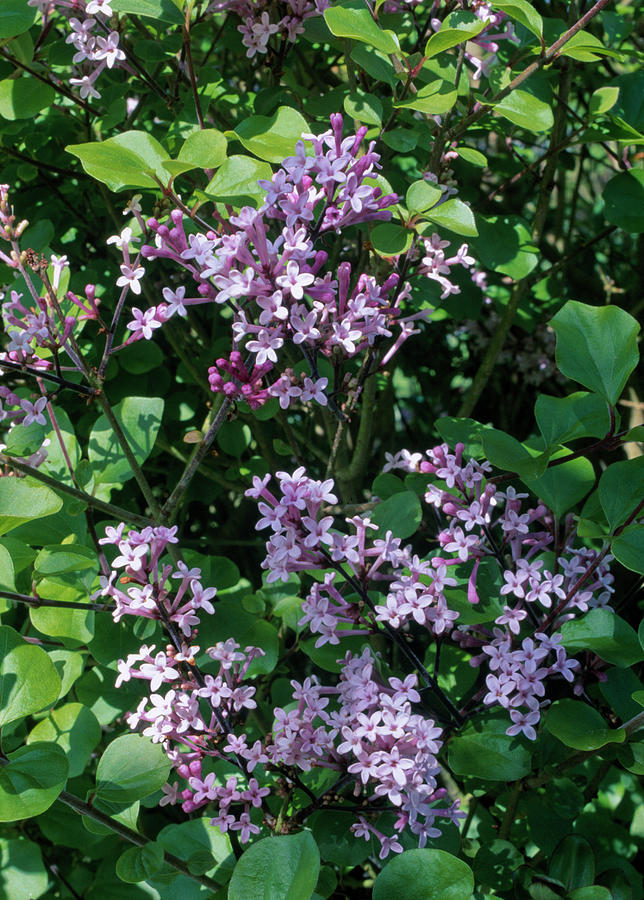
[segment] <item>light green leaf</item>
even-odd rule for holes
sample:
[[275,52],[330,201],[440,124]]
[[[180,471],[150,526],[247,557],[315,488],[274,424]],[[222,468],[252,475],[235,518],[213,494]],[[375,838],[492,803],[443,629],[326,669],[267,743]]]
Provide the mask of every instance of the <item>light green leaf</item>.
[[431,35],[425,46],[425,57],[429,59],[444,51],[474,38],[485,28],[485,22],[472,13],[463,10],[459,10],[449,14],[442,23],[440,30]]
[[422,87],[415,94],[408,96],[407,100],[394,102],[394,107],[414,109],[429,115],[441,115],[449,111],[457,101],[458,95],[456,88],[448,82],[441,79],[437,79]]
[[169,179],[164,163],[168,158],[168,153],[158,141],[146,132],[134,130],[121,133],[102,142],[93,142],[66,146],[66,151],[78,158],[87,174],[107,185],[114,192],[129,188],[137,187],[158,188],[154,175],[166,186]]
[[320,863],[319,851],[311,832],[302,831],[296,834],[264,838],[251,845],[237,862],[228,889],[228,900],[310,900],[318,878]]
[[439,849],[411,849],[391,858],[376,879],[373,891],[373,900],[399,900],[403,897],[407,900],[470,900],[474,887],[474,879],[472,871],[466,863],[449,853]]
[[561,628],[563,646],[573,653],[578,650],[590,650],[607,662],[619,667],[626,668],[644,659],[644,651],[641,646],[636,633],[630,625],[610,610],[603,608],[596,608],[589,611],[581,618],[564,622]]
[[344,109],[347,114],[360,122],[365,124],[378,126],[382,124],[383,110],[382,102],[377,96],[358,90],[346,96],[344,103]]
[[526,91],[515,89],[500,102],[494,105],[494,112],[503,116],[514,124],[533,132],[541,132],[550,130],[555,122],[551,106],[547,103]]
[[22,747],[16,751],[8,754],[8,761],[0,767],[0,822],[13,822],[39,815],[51,806],[64,787],[68,772],[68,763],[63,750],[57,744],[41,742]]
[[478,229],[471,208],[464,202],[456,198],[451,198],[426,212],[424,217],[432,223],[460,235],[471,237],[478,235]]
[[592,116],[600,115],[610,110],[617,102],[619,95],[619,87],[615,86],[605,86],[594,91],[590,99],[590,112]]
[[37,712],[56,702],[61,687],[61,683],[54,666],[47,653],[39,647],[25,641],[15,630],[8,626],[0,626],[0,727]]
[[521,24],[539,38],[543,32],[543,21],[538,12],[534,9],[533,5],[525,0],[504,0],[504,2],[497,2],[494,0],[490,4],[492,8],[499,9],[507,14],[508,16]]
[[24,837],[10,838],[0,838],[0,895],[13,900],[34,900],[42,895],[47,891],[49,884],[49,875],[44,865],[40,848],[37,844]]
[[177,160],[195,167],[215,169],[225,161],[227,150],[227,142],[224,134],[216,129],[205,129],[192,132],[186,139],[179,152]]
[[59,511],[63,507],[63,502],[53,490],[29,477],[25,478],[0,478],[0,534],[4,534],[29,521],[51,515]]
[[599,712],[584,702],[570,699],[564,699],[555,701],[548,711],[545,718],[545,728],[567,746],[577,750],[590,751],[598,749],[609,743],[622,743],[626,736],[623,728],[617,729],[610,728],[601,716]]
[[378,255],[387,258],[397,256],[407,252],[411,246],[413,239],[413,232],[394,222],[387,222],[375,226],[370,233],[370,240],[375,251]]
[[427,211],[437,203],[442,198],[442,189],[436,186],[423,179],[411,183],[406,193],[406,198],[405,202],[410,213],[421,213]]
[[[159,429],[163,413],[164,402],[161,398],[141,397],[127,397],[114,408],[113,412],[127,439],[136,460],[140,466],[151,454]],[[106,416],[101,414],[90,434],[88,456],[95,472],[95,483],[120,487],[122,483],[133,476],[131,468]]]
[[111,5],[114,10],[120,13],[129,13],[146,17],[176,25],[182,24],[184,18],[181,12],[182,6],[181,0],[111,0]]
[[98,798],[109,803],[129,803],[143,798],[156,791],[165,783],[170,770],[170,762],[160,744],[154,744],[149,739],[136,734],[127,734],[113,740],[108,746],[99,761],[96,775],[97,787],[96,793]]
[[496,720],[492,720],[484,724],[479,723],[468,725],[461,734],[453,738],[449,744],[449,761],[452,771],[458,775],[469,775],[483,780],[502,781],[514,781],[528,774],[531,768],[531,755],[529,750],[515,738],[504,734],[509,722]]
[[164,863],[164,849],[155,842],[150,842],[141,847],[131,847],[124,851],[116,863],[116,873],[121,880],[131,884],[146,881],[154,876],[162,867]]
[[385,54],[398,53],[400,49],[399,41],[393,31],[384,31],[377,25],[368,9],[363,4],[355,1],[341,5],[335,5],[326,9],[323,14],[327,25],[332,34],[339,37],[351,38],[371,46]]
[[[281,162],[284,158],[294,154],[297,141],[301,140],[303,133],[308,133],[310,129],[306,120],[295,108],[282,106],[271,116],[251,116],[243,120],[235,129],[235,134],[246,149],[261,159],[270,162]],[[210,184],[207,191],[212,192]]]
[[204,193],[207,198],[213,199],[239,207],[244,205],[253,204],[258,207],[263,201],[266,191],[257,184],[260,179],[270,181],[273,173],[269,164],[247,156],[235,155],[227,158],[218,170],[206,188]]
[[82,774],[94,748],[98,745],[102,736],[101,727],[91,710],[79,703],[68,703],[53,710],[32,729],[27,738],[27,745],[39,741],[54,742],[60,746],[66,754],[69,764],[69,776],[73,777]]

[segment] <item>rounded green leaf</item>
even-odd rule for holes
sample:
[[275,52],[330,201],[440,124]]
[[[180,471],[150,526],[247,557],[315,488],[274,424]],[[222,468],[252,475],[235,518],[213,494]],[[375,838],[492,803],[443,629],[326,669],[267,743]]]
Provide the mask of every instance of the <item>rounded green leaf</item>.
[[644,525],[638,524],[627,527],[611,544],[611,551],[618,561],[627,568],[633,571],[644,574]]
[[560,842],[552,856],[549,868],[549,875],[562,883],[567,890],[572,890],[592,884],[595,876],[595,856],[592,848],[587,839],[580,835],[567,835],[561,842]]
[[595,472],[592,463],[583,456],[557,466],[551,466],[538,478],[523,477],[524,484],[531,490],[553,510],[557,516],[561,516],[585,497],[593,488],[595,484]]
[[0,766],[0,822],[16,821],[36,816],[49,808],[63,790],[68,774],[68,763],[64,752],[57,744],[40,742],[23,747],[8,755],[8,761]]
[[421,213],[427,211],[437,203],[442,197],[442,189],[423,179],[421,179],[411,184],[407,191],[405,202],[410,213]]
[[477,226],[471,208],[464,202],[456,198],[451,198],[425,213],[425,217],[433,224],[447,229],[459,235],[471,237],[478,235]]
[[129,13],[155,19],[175,25],[182,23],[183,19],[181,11],[183,5],[181,0],[111,0],[111,5],[114,10],[123,13]]
[[604,437],[608,432],[610,425],[609,409],[605,400],[596,394],[579,391],[565,397],[556,397],[540,394],[535,404],[535,418],[547,446],[568,442],[583,437]]
[[583,617],[565,622],[561,628],[563,646],[569,651],[590,650],[607,662],[622,668],[630,666],[644,658],[644,653],[634,629],[626,622],[606,607],[589,610]]
[[251,845],[237,862],[228,889],[228,900],[310,900],[318,879],[320,858],[316,843],[309,831],[296,834],[265,838]]
[[472,239],[470,243],[477,256],[485,267],[518,280],[529,274],[537,265],[539,258],[530,230],[525,221],[517,216],[498,216],[484,217],[477,214],[478,237]]
[[30,478],[1,478],[0,483],[0,534],[4,534],[29,521],[51,515],[59,511],[63,507],[63,502],[55,492],[46,486]]
[[79,703],[69,703],[52,710],[48,717],[40,721],[28,735],[27,745],[38,741],[49,741],[58,744],[66,753],[69,764],[69,777],[75,777],[83,772],[92,752],[101,740],[102,733],[100,725],[91,710]]
[[394,107],[414,109],[429,115],[441,115],[449,111],[455,104],[458,98],[458,93],[453,84],[438,78],[430,83],[423,86],[414,94],[407,99],[394,102]]
[[15,630],[8,626],[0,626],[0,728],[9,723],[37,712],[56,702],[61,687],[61,683],[53,663],[46,652],[40,648],[24,640]]
[[235,129],[235,133],[245,148],[261,159],[270,162],[280,162],[286,157],[294,155],[296,142],[302,139],[302,133],[308,133],[310,129],[306,119],[296,110],[290,107],[281,107],[271,116],[250,116],[242,121]]
[[375,226],[370,234],[370,239],[374,249],[377,254],[385,258],[394,257],[406,253],[411,246],[413,238],[413,233],[400,225],[392,222],[388,222]]
[[553,126],[554,118],[552,109],[550,105],[532,94],[520,89],[515,89],[505,98],[494,106],[494,112],[501,115],[512,123],[532,132],[541,132],[550,130]]
[[153,176],[157,176],[164,185],[168,182],[169,176],[163,165],[168,156],[167,152],[159,142],[146,132],[133,130],[119,134],[104,141],[65,146],[65,150],[79,159],[86,173],[105,184],[113,191],[119,191],[128,187],[159,187]]
[[523,863],[523,856],[512,843],[501,839],[496,839],[488,843],[482,844],[476,855],[473,865],[476,882],[498,891],[510,891],[513,881],[513,874]]
[[[136,461],[141,465],[151,453],[160,427],[165,402],[161,398],[128,396],[114,408],[113,412],[127,439]],[[95,472],[96,484],[119,486],[133,476],[131,467],[106,416],[101,415],[95,424],[90,434],[88,455]]]
[[[258,185],[258,180],[271,180],[273,172],[269,164],[247,156],[239,155],[233,155],[226,159],[207,186],[204,193],[207,197],[237,206],[252,204],[259,205],[265,197],[265,190]],[[291,147],[291,153],[295,147]]]
[[163,848],[153,841],[142,847],[132,847],[127,849],[119,858],[116,863],[116,873],[121,880],[128,883],[136,883],[144,881],[152,877],[162,868],[164,861],[164,855]]
[[44,865],[40,848],[37,844],[23,837],[11,839],[0,839],[0,896],[17,900],[34,900],[46,892],[49,884],[49,876]]
[[449,761],[452,771],[458,775],[470,775],[484,780],[501,781],[514,781],[528,774],[531,768],[531,753],[517,738],[504,734],[509,722],[493,720],[483,724],[470,725],[459,735],[453,738],[449,744]]
[[485,23],[472,13],[463,10],[459,10],[448,15],[443,21],[439,30],[431,35],[425,46],[425,57],[429,59],[443,51],[449,49],[474,38],[484,29]]
[[0,81],[0,117],[10,120],[33,118],[41,111],[49,107],[54,100],[55,92],[53,88],[35,77],[25,76],[17,79],[10,78]]
[[608,726],[599,712],[584,702],[570,699],[557,700],[546,713],[545,724],[546,729],[567,746],[577,750],[588,751],[599,749],[609,743],[622,743],[625,739],[625,733],[623,729],[613,729]]
[[0,39],[10,38],[22,34],[29,29],[34,22],[36,17],[36,8],[28,6],[25,0],[3,0],[0,4]]
[[624,461],[611,464],[602,474],[599,483],[599,495],[603,511],[612,531],[625,522],[628,517],[637,507],[644,496],[644,457],[640,456]]
[[211,826],[209,818],[199,818],[165,826],[157,836],[156,842],[166,850],[183,860],[188,861],[192,870],[200,860],[201,873],[208,872],[211,877],[215,876],[222,884],[230,880],[235,863],[235,858],[228,835],[220,832],[218,828]]
[[382,124],[383,110],[382,102],[375,95],[358,90],[348,95],[344,101],[344,109],[347,114],[360,122],[365,124],[378,126]]
[[375,882],[373,892],[373,900],[398,900],[402,897],[406,900],[469,900],[474,890],[474,878],[470,867],[463,861],[449,853],[438,849],[412,849],[392,858],[378,876]]
[[333,35],[350,38],[369,45],[386,54],[397,53],[400,49],[398,40],[392,31],[384,31],[379,28],[369,10],[360,3],[354,1],[351,5],[333,6],[325,10],[324,18],[329,29]]
[[170,767],[170,763],[160,744],[155,744],[148,739],[137,734],[128,734],[117,738],[108,745],[99,762],[96,775],[97,789],[97,797],[109,803],[129,803],[147,796],[157,790],[166,782]]
[[227,142],[223,133],[214,128],[195,131],[188,136],[182,146],[177,159],[181,162],[204,169],[208,168],[213,169],[221,165],[225,161],[227,150]]
[[403,539],[407,538],[414,534],[422,519],[422,509],[417,495],[410,491],[402,491],[390,497],[375,508],[370,520],[380,528],[380,536],[384,537],[387,531],[391,531],[395,537]]
[[561,373],[603,396],[613,406],[620,397],[629,376],[639,361],[637,335],[640,329],[636,320],[621,308],[614,306],[593,307],[574,301],[569,301],[550,322],[556,334],[556,361]]
[[644,170],[633,168],[626,172],[621,172],[609,181],[603,191],[603,197],[605,206],[604,211],[607,220],[628,232],[635,233],[644,232]]
[[506,13],[509,17],[520,23],[538,37],[542,36],[543,28],[543,21],[538,12],[534,9],[533,5],[525,0],[504,0],[504,2],[496,2],[496,0],[490,4],[492,8],[499,9]]

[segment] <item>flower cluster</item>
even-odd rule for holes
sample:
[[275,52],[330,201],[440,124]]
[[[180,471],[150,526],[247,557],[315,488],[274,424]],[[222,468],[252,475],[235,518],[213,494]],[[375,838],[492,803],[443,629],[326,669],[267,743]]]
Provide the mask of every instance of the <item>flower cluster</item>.
[[[129,327],[135,339],[152,337],[153,331],[175,314],[185,315],[190,305],[205,303],[225,304],[234,311],[232,330],[235,345],[243,346],[249,360],[242,360],[241,349],[218,359],[209,371],[211,389],[258,407],[270,396],[278,397],[283,409],[295,399],[326,404],[328,381],[319,374],[316,358],[320,355],[335,359],[351,359],[379,339],[392,338],[394,327],[399,330],[386,359],[414,332],[413,320],[426,316],[426,312],[403,317],[400,308],[409,294],[409,285],[399,286],[399,276],[393,273],[383,283],[363,272],[356,277],[349,262],[341,262],[334,271],[326,268],[327,253],[314,247],[319,235],[368,221],[389,219],[395,195],[384,196],[370,181],[380,164],[373,142],[362,149],[366,127],[343,139],[343,116],[331,115],[331,128],[322,135],[305,135],[271,180],[258,182],[266,192],[264,205],[257,210],[246,206],[215,230],[187,234],[185,215],[179,210],[172,211],[168,225],[151,218],[146,224],[155,235],[155,244],[142,246],[143,258],[168,258],[183,267],[196,283],[195,296],[186,296],[186,286],[163,289],[164,302],[144,312],[136,309]],[[264,382],[276,365],[283,345],[292,344],[309,366],[309,375],[299,380],[288,370],[269,385]],[[126,259],[122,267],[123,277],[118,281],[136,291],[143,269]],[[131,234],[120,241],[125,254]]]
[[[463,445],[457,445],[453,454],[444,444],[421,455],[403,454],[389,458],[388,469],[416,470],[433,477],[424,498],[448,520],[438,537],[442,555],[431,560],[435,568],[440,558],[445,567],[471,563],[467,584],[468,601],[478,604],[477,576],[482,562],[487,559],[500,563],[502,581],[496,601],[498,612],[493,626],[458,626],[452,634],[462,647],[475,652],[471,665],[488,665],[483,703],[507,708],[512,722],[507,734],[522,733],[534,740],[541,707],[546,702],[544,680],[551,675],[573,682],[580,664],[567,656],[557,630],[563,622],[594,607],[606,605],[610,599],[613,578],[609,571],[610,556],[600,557],[594,549],[574,546],[574,532],[570,525],[562,548],[556,556],[549,550],[553,542],[553,516],[542,503],[524,510],[523,501],[529,497],[510,487],[501,492],[485,477],[490,471],[489,463],[463,459]],[[397,591],[393,587],[387,598],[388,622],[394,628],[409,623],[410,613],[420,625],[425,623],[409,604],[409,586],[403,583]],[[424,591],[430,593],[435,583],[435,576]]]
[[46,18],[54,11],[60,12],[67,17],[70,30],[65,42],[72,45],[75,51],[72,61],[78,68],[78,77],[70,77],[70,84],[79,89],[81,99],[102,97],[94,85],[105,68],[111,69],[125,60],[126,55],[119,45],[119,32],[108,28],[108,21],[115,13],[110,0],[28,0],[28,5],[38,7]]
[[215,0],[207,10],[214,12],[233,12],[241,18],[243,23],[237,27],[242,36],[242,42],[246,48],[246,56],[251,59],[257,55],[265,55],[269,52],[271,39],[274,35],[277,42],[294,43],[298,35],[304,32],[303,23],[310,17],[322,14],[329,5],[329,0],[280,0],[276,3],[269,3],[264,0]]

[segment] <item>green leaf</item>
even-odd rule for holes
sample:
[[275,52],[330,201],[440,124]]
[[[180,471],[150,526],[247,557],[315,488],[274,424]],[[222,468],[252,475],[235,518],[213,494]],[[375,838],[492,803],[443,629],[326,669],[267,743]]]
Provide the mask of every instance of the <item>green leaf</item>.
[[551,129],[554,122],[554,116],[550,105],[532,94],[520,89],[516,89],[493,107],[494,113],[499,114],[516,125],[532,132],[543,132]]
[[347,114],[360,122],[365,124],[378,126],[382,125],[383,109],[382,103],[379,98],[372,94],[358,90],[346,96],[344,103],[344,109]]
[[183,23],[184,18],[181,12],[182,6],[181,0],[112,0],[111,5],[114,10],[120,13],[128,13],[156,19],[163,22],[178,25]]
[[61,683],[53,663],[46,652],[40,648],[24,640],[15,630],[8,626],[0,626],[0,728],[14,721],[35,713],[56,702],[61,687]]
[[291,107],[281,106],[271,117],[261,116],[251,116],[243,120],[235,129],[235,133],[245,148],[261,159],[270,162],[280,162],[286,157],[293,155],[297,141],[302,140],[302,134],[310,131],[307,121],[299,112]]
[[384,538],[387,531],[391,531],[395,537],[403,539],[410,537],[417,530],[422,518],[422,509],[417,495],[410,491],[403,491],[393,495],[378,505],[372,512],[371,521],[380,528],[380,536]]
[[478,167],[485,167],[489,164],[484,154],[479,151],[469,147],[457,147],[456,150],[460,158],[469,163]]
[[457,101],[458,93],[455,87],[448,82],[441,79],[437,79],[422,87],[414,94],[409,96],[406,100],[393,102],[394,108],[407,108],[417,110],[428,115],[440,115],[449,111]]
[[94,749],[100,741],[102,736],[101,727],[91,710],[79,703],[68,703],[53,710],[32,729],[27,738],[27,745],[37,741],[49,741],[58,744],[66,754],[69,764],[69,776],[73,777],[82,774]]
[[431,35],[426,44],[424,55],[429,59],[444,51],[474,38],[486,27],[482,19],[467,11],[461,10],[448,14],[441,25],[440,30]]
[[350,38],[369,45],[385,54],[398,53],[400,49],[399,42],[394,32],[381,30],[374,20],[370,12],[362,3],[354,2],[327,8],[324,12],[324,18],[328,27],[332,34],[338,37]]
[[373,892],[373,900],[398,900],[403,897],[407,900],[470,900],[474,887],[474,879],[472,871],[466,863],[451,854],[439,849],[411,849],[393,857],[379,874],[375,882]]
[[496,892],[506,892],[511,889],[513,881],[513,874],[523,863],[523,856],[512,843],[501,839],[495,839],[492,841],[481,845],[474,860],[474,874],[477,882],[491,888]]
[[226,159],[205,189],[206,197],[228,203],[237,207],[249,204],[254,204],[258,206],[263,202],[266,191],[257,184],[259,180],[270,180],[273,174],[270,165],[247,156],[235,155]]
[[310,832],[303,831],[297,834],[267,837],[251,845],[237,862],[228,889],[228,900],[310,900],[318,879],[320,858],[316,843]]
[[466,775],[485,780],[500,781],[514,781],[528,774],[531,769],[531,752],[515,738],[505,734],[509,722],[493,719],[483,724],[479,722],[468,725],[461,734],[453,738],[449,743],[449,763],[452,770],[456,775]]
[[556,848],[550,862],[549,875],[559,881],[568,891],[591,885],[595,876],[595,856],[591,846],[587,839],[580,835],[572,834],[564,838]]
[[0,117],[10,120],[33,118],[41,111],[49,107],[54,100],[55,92],[53,88],[34,77],[24,76],[16,79],[11,78],[0,81]]
[[570,300],[550,322],[557,335],[556,352],[556,362],[562,373],[601,395],[613,406],[620,396],[631,372],[637,365],[639,358],[637,343],[639,325],[635,319],[619,307],[613,306],[594,307]]
[[155,744],[148,739],[137,734],[126,734],[115,739],[108,746],[99,761],[96,774],[97,789],[96,796],[104,802],[129,804],[153,793],[165,783],[170,770],[170,762],[160,744]]
[[497,468],[519,473],[523,477],[534,477],[541,474],[545,470],[546,461],[539,452],[527,447],[512,436],[497,429],[487,428],[479,433],[486,458]]
[[590,650],[607,662],[622,668],[630,666],[644,658],[644,652],[640,644],[636,633],[630,625],[610,610],[603,608],[589,610],[582,618],[565,622],[561,628],[563,646],[569,651]]
[[[231,456],[240,458],[250,444],[252,439],[251,431],[248,425],[245,425],[237,421],[225,422],[220,428],[217,434],[217,442],[222,451]],[[289,454],[292,452],[289,447]]]
[[395,70],[392,63],[387,56],[363,44],[359,44],[351,50],[350,58],[358,67],[362,69],[375,80],[384,82],[393,87],[397,82]]
[[568,442],[583,437],[595,437],[602,438],[607,434],[610,427],[610,416],[606,401],[600,396],[586,392],[576,392],[566,397],[554,397],[540,394],[535,404],[535,418],[547,446]]
[[479,459],[485,456],[485,452],[481,435],[483,430],[487,429],[491,426],[483,425],[470,418],[464,417],[454,417],[444,416],[434,421],[434,426],[441,437],[451,448],[455,447],[456,443],[462,442],[465,446],[465,455]]
[[18,837],[11,839],[4,838],[0,839],[0,895],[13,900],[35,900],[47,891],[49,884],[49,875],[44,865],[40,848],[37,844],[24,837]]
[[612,891],[605,887],[598,885],[588,885],[590,886],[581,887],[571,891],[567,896],[566,900],[615,900],[616,896]]
[[41,577],[66,573],[77,572],[81,570],[97,570],[98,566],[96,551],[90,549],[77,544],[75,545],[62,544],[45,546],[39,552],[34,562],[34,572]]
[[0,822],[13,822],[39,815],[51,806],[63,789],[67,778],[68,764],[64,751],[57,744],[40,742],[19,748],[16,752],[7,754],[8,761],[0,766]]
[[611,542],[611,551],[618,561],[627,568],[633,571],[644,574],[644,525],[640,524],[636,524],[628,527],[616,538]]
[[375,226],[370,233],[370,240],[376,253],[380,256],[387,258],[398,256],[407,252],[411,246],[413,239],[413,232],[394,222],[387,222]]
[[79,159],[86,173],[106,185],[115,192],[128,188],[137,187],[158,188],[154,175],[165,185],[168,181],[168,173],[163,164],[168,158],[168,154],[161,144],[147,132],[132,130],[120,134],[101,142],[93,142],[66,146],[65,150]]
[[155,842],[150,842],[141,847],[132,847],[124,851],[116,862],[116,873],[121,880],[127,883],[136,883],[145,881],[154,876],[162,867],[164,863],[164,849]]
[[640,503],[644,495],[644,457],[640,456],[624,461],[611,464],[602,474],[599,483],[599,496],[604,513],[612,530],[623,524]]
[[543,30],[543,20],[539,14],[527,0],[507,0],[507,2],[498,2],[495,1],[490,4],[492,8],[499,9],[507,14],[508,16],[521,24],[538,37],[541,37]]
[[209,857],[210,863],[201,870],[222,883],[227,883],[230,879],[235,863],[235,859],[228,835],[220,833],[219,829],[210,825],[210,818],[193,819],[176,824],[166,825],[157,836],[156,842],[166,850],[186,861],[193,859],[197,853]]
[[25,0],[2,0],[0,7],[0,39],[10,38],[22,34],[28,30],[34,22],[36,17],[36,8],[27,6]]
[[166,160],[164,166],[171,174],[176,175],[194,168],[209,169],[214,169],[220,166],[226,158],[227,152],[227,142],[224,134],[216,129],[205,129],[192,132],[185,141],[176,160]]
[[[112,410],[126,437],[136,461],[141,465],[150,455],[159,430],[163,413],[164,402],[161,398],[128,396]],[[130,465],[106,416],[101,414],[90,433],[88,454],[95,473],[95,484],[100,485],[119,486],[133,476]]]
[[29,477],[25,478],[0,478],[0,534],[4,534],[29,521],[52,515],[62,508],[63,502],[53,490]]
[[26,457],[35,452],[41,447],[45,436],[46,427],[35,422],[25,427],[12,428],[6,436],[6,446],[3,451],[5,454],[20,457]]
[[406,198],[405,202],[410,213],[422,213],[434,206],[442,198],[442,189],[429,183],[427,180],[422,179],[412,183],[406,193]]
[[436,225],[460,235],[472,237],[478,235],[478,231],[474,216],[470,207],[462,201],[456,198],[451,198],[425,213],[424,218]]
[[[583,456],[557,466],[550,466],[538,479],[522,475],[522,479],[526,486],[538,496],[556,515],[560,517],[585,497],[593,488],[595,484],[595,472],[592,463]],[[559,454],[555,454],[551,459],[556,459]],[[566,455],[564,450],[561,455]]]
[[621,172],[610,180],[603,189],[604,213],[607,220],[628,232],[635,233],[644,233],[644,170],[633,168],[626,172]]
[[605,86],[594,91],[590,99],[590,112],[592,116],[600,115],[611,109],[617,101],[619,96],[619,87],[615,86]]
[[13,562],[9,550],[0,543],[0,587],[10,591],[16,591],[16,587],[14,577],[15,575]]
[[506,275],[515,280],[520,280],[530,273],[538,263],[539,257],[533,242],[531,232],[525,221],[517,216],[498,216],[484,217],[477,214],[478,237],[472,239],[470,243],[483,266],[500,274]]
[[609,743],[622,743],[625,739],[625,732],[623,728],[613,729],[608,726],[598,711],[582,701],[568,699],[556,700],[545,715],[545,728],[565,745],[574,749],[584,751],[590,751],[598,749]]

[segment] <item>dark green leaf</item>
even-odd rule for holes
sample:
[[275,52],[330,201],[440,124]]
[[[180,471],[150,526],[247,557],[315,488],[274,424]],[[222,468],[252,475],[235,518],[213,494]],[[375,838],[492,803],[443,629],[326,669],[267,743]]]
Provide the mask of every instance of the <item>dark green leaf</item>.
[[27,31],[35,21],[36,15],[36,8],[27,6],[25,0],[2,0],[0,7],[0,39],[10,38],[21,34]]
[[413,238],[413,232],[397,224],[392,222],[376,225],[370,233],[370,239],[376,253],[383,257],[394,257],[406,253],[411,246]]
[[595,856],[589,841],[580,835],[569,835],[558,845],[550,861],[549,872],[550,876],[561,882],[567,890],[572,890],[592,884],[595,874]]
[[603,196],[605,207],[605,215],[608,221],[631,233],[639,233],[644,232],[644,170],[633,168],[626,172],[621,172],[610,180],[604,189]]
[[0,627],[0,727],[5,727],[9,723],[37,712],[56,702],[61,687],[61,683],[52,661],[44,650],[26,641],[11,627],[4,625]]
[[69,763],[69,776],[73,777],[82,774],[92,752],[101,740],[102,734],[101,727],[91,710],[79,703],[68,703],[51,711],[50,715],[39,722],[28,735],[27,744],[31,744],[37,741],[48,741],[58,744],[65,753]]
[[598,711],[581,701],[569,699],[556,700],[546,714],[545,723],[547,730],[567,746],[577,750],[588,751],[599,749],[609,743],[622,743],[625,739],[625,733],[623,729],[613,729],[609,727]]
[[391,531],[395,537],[403,539],[407,538],[414,534],[422,519],[422,509],[417,495],[410,491],[403,491],[393,495],[376,507],[371,516],[371,521],[380,528],[380,536],[384,538],[387,531]]
[[0,822],[11,822],[33,817],[47,810],[58,796],[64,787],[68,772],[68,763],[64,752],[57,744],[41,742],[22,747],[12,753],[7,754],[7,760],[0,768]]
[[378,876],[375,882],[373,892],[373,900],[398,900],[403,897],[407,900],[470,900],[474,887],[474,879],[471,869],[466,863],[449,853],[438,849],[412,849],[392,858]]
[[633,571],[644,574],[644,525],[640,524],[628,526],[611,544],[611,551],[618,561],[627,568]]
[[557,365],[563,374],[601,395],[611,404],[615,404],[639,359],[637,340],[639,326],[635,319],[622,309],[615,306],[594,307],[570,300],[550,322],[557,335],[556,354]]
[[624,461],[611,464],[602,474],[599,483],[599,495],[603,511],[612,530],[623,524],[644,498],[644,457],[640,456]]
[[131,803],[135,800],[142,799],[160,788],[166,781],[170,768],[170,763],[161,745],[152,743],[149,739],[136,734],[127,734],[117,738],[110,743],[99,761],[96,776],[97,785],[96,796],[109,803]]
[[610,425],[609,409],[605,400],[596,394],[580,391],[565,397],[554,397],[540,394],[535,404],[535,418],[547,446],[568,442],[583,437],[594,437],[603,438],[608,432]]
[[565,622],[561,628],[564,647],[569,651],[590,650],[607,662],[620,667],[627,667],[643,659],[644,655],[635,631],[630,625],[610,610],[603,608],[589,610],[582,618]]
[[451,769],[455,774],[473,776],[480,779],[495,781],[514,781],[529,773],[531,766],[531,755],[529,750],[515,738],[505,734],[509,721],[491,720],[484,724],[479,723],[468,725],[461,734],[453,738],[449,744],[449,761]]
[[162,868],[164,861],[164,849],[155,842],[150,842],[141,847],[131,847],[124,851],[117,861],[116,866],[116,873],[121,880],[128,883],[136,883],[145,881],[152,877]]
[[320,863],[319,851],[311,832],[304,831],[297,834],[267,837],[251,845],[237,862],[228,889],[228,900],[310,900],[318,878]]

